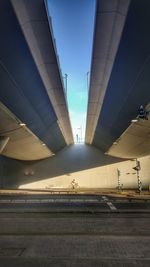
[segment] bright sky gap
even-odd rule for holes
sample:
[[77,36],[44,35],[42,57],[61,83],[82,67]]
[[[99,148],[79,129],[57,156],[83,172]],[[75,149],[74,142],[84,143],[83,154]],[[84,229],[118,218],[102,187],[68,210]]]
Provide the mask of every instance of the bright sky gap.
[[[48,6],[49,14],[51,18],[54,35],[56,42],[57,51],[59,56],[60,65],[63,77],[67,74],[67,98],[69,111],[72,127],[75,142],[84,142],[85,134],[85,129],[87,108],[88,94],[87,78],[87,74],[90,70],[92,52],[93,32],[94,28],[95,10],[96,0],[48,0]],[[64,80],[64,86],[65,84],[65,78]]]

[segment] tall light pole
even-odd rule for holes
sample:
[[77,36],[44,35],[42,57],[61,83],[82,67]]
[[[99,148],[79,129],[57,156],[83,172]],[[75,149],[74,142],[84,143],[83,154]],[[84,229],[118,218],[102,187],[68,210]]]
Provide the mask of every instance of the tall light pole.
[[78,128],[77,129],[81,131],[80,136],[80,142],[82,142],[82,125]]
[[89,89],[89,70],[86,75],[87,75],[87,92]]
[[67,97],[67,84],[68,80],[67,82],[68,78],[68,75],[66,73],[64,79],[65,77],[65,87],[66,99]]
[[68,79],[68,75],[65,73],[63,77],[62,75],[64,87],[64,91],[66,98],[67,101],[67,91],[68,83],[67,85]]
[[117,168],[118,180],[118,191],[121,191],[121,182],[120,178],[121,174],[120,170]]

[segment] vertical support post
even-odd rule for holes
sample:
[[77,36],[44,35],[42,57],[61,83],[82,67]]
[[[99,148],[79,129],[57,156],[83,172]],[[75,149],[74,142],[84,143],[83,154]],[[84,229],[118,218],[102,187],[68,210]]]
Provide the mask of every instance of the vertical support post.
[[0,136],[0,154],[1,154],[8,142],[10,138],[7,136]]
[[139,172],[141,168],[140,163],[141,162],[136,159],[136,166],[132,169],[136,170],[137,174],[138,186],[138,192],[141,193],[142,189],[142,183],[140,177],[140,173]]
[[80,128],[81,128],[81,144],[82,142],[82,124]]
[[89,90],[89,72],[87,72],[87,93]]
[[80,130],[80,134],[79,143],[82,143],[82,125],[78,128],[76,129]]
[[118,191],[121,191],[121,183],[120,179],[121,173],[119,169],[117,167],[118,180]]
[[67,89],[68,83],[67,85],[68,80],[68,76],[69,75],[65,74],[65,87],[66,99],[67,97]]

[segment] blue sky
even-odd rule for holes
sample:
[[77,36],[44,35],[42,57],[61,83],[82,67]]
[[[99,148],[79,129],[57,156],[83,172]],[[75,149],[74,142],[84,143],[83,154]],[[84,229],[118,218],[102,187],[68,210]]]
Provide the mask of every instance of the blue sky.
[[63,77],[66,73],[68,76],[68,86],[67,95],[69,111],[73,131],[75,142],[77,133],[81,138],[81,130],[78,128],[82,127],[82,136],[84,140],[87,106],[88,95],[87,82],[87,72],[90,71],[92,49],[93,33],[95,14],[95,0],[48,0],[48,5],[49,13],[52,19],[52,23],[54,36],[56,40],[56,44],[57,50],[59,57],[60,65]]

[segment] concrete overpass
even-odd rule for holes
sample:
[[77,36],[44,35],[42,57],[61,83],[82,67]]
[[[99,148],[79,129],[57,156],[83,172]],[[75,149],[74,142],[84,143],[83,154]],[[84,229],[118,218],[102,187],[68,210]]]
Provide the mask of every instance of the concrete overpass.
[[[150,156],[142,157],[150,154],[150,121],[138,118],[138,111],[140,104],[149,111],[150,93],[149,87],[150,81],[150,33],[149,0],[97,0],[97,6],[90,83],[85,145],[73,145],[72,133],[59,63],[50,21],[47,15],[47,8],[45,0],[0,0],[0,154],[0,265],[5,267],[36,266],[56,266],[89,267],[110,266],[114,267],[127,266],[150,266],[150,197],[148,190],[141,193],[136,192],[141,181],[144,189],[148,189],[150,182]],[[141,169],[139,177],[135,171],[135,158],[140,157]],[[79,186],[79,191],[70,188],[73,179]],[[50,195],[50,191],[54,193],[62,192],[75,194]],[[126,195],[120,193],[120,184],[123,190],[126,189]],[[119,197],[112,193],[119,190]],[[27,192],[18,189],[27,188]],[[137,119],[135,123],[130,121]]]
[[[130,1],[124,0],[98,0],[95,17],[95,25],[88,105],[86,136],[86,146],[71,146],[73,139],[64,87],[50,19],[47,14],[47,5],[45,0],[0,0],[0,32],[1,36],[0,49],[0,151],[0,187],[11,187],[16,188],[38,182],[38,187],[42,187],[40,181],[45,180],[42,186],[58,186],[63,187],[69,185],[73,179],[78,179],[78,183],[85,187],[102,187],[117,188],[117,168],[123,170],[122,180],[127,188],[137,188],[137,180],[130,170],[136,165],[134,161],[122,165],[114,165],[108,169],[106,165],[115,164],[126,159],[132,159],[149,155],[150,147],[150,120],[139,119],[136,123],[130,122],[137,118],[140,105],[149,111],[150,93],[149,61],[150,43],[149,26],[150,20],[148,11],[150,7],[149,1],[134,0]],[[149,156],[146,160],[142,159],[142,181],[145,188],[149,186]],[[131,173],[130,177],[126,178],[126,173]]]
[[93,145],[97,147],[107,154],[123,158],[134,158],[149,155],[150,151],[150,124],[149,120],[138,119],[137,123],[133,123],[132,120],[137,118],[138,114],[138,110],[141,105],[148,111],[150,102],[150,92],[149,88],[150,82],[150,77],[149,73],[150,65],[150,15],[149,17],[150,2],[146,0],[142,1],[138,0],[126,1],[104,1],[98,0],[95,23],[95,28],[92,59],[90,81],[86,133],[86,143]]
[[[20,160],[36,160],[46,158],[51,156],[66,146],[73,143],[73,139],[69,116],[68,112],[66,96],[64,90],[61,72],[50,21],[47,14],[47,7],[45,1],[39,0],[28,1],[2,0],[0,3],[0,33],[1,37],[0,48],[0,119],[0,137],[2,141],[1,150],[2,155]],[[5,138],[8,142],[4,142]]]
[[[13,158],[21,160],[35,160],[49,157],[68,145],[73,144],[73,138],[60,68],[50,19],[47,15],[47,8],[46,1],[40,0],[35,1],[1,0],[1,18],[0,69],[1,80],[0,101],[0,111],[1,127],[0,131],[1,145],[1,154]],[[134,158],[149,155],[150,145],[149,137],[150,129],[149,120],[139,120],[135,123],[130,122],[138,116],[138,108],[142,105],[149,111],[150,92],[149,87],[149,47],[150,43],[149,32],[149,1],[134,0],[130,1],[103,1],[98,0],[96,13],[90,81],[86,133],[86,143],[97,147],[106,154],[122,158]]]

